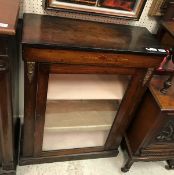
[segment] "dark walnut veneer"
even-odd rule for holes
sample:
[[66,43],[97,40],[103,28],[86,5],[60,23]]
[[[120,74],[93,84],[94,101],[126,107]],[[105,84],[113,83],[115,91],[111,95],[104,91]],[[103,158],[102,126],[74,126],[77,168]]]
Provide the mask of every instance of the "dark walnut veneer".
[[[145,28],[107,24],[55,17],[30,14],[24,14],[24,20],[22,46],[23,50],[23,58],[25,65],[25,104],[24,121],[22,137],[20,161],[20,165],[28,164],[48,162],[87,158],[114,156],[118,153],[118,149],[124,133],[133,117],[134,112],[143,95],[146,90],[146,85],[150,80],[154,70],[159,66],[165,54],[157,52],[147,52],[145,48],[150,47],[160,48],[159,44]],[[44,125],[48,83],[50,73],[59,74],[110,74],[129,75],[132,77],[113,124],[106,142],[104,146],[98,147],[76,149],[52,151],[42,151]]]

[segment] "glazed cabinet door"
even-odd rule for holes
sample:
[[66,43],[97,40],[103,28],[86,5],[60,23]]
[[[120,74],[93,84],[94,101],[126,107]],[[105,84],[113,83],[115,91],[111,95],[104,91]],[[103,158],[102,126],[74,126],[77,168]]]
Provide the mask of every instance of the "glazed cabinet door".
[[[60,158],[69,155],[75,155],[90,154],[102,153],[106,155],[114,155],[117,153],[118,143],[121,139],[121,135],[124,129],[130,121],[126,120],[123,123],[123,114],[127,116],[126,112],[131,112],[135,108],[137,101],[132,105],[132,97],[134,96],[138,100],[144,89],[147,82],[147,77],[144,81],[146,70],[131,68],[112,67],[85,65],[51,64],[31,62],[25,62],[25,111],[24,126],[23,149],[22,153],[24,157],[39,157],[48,161],[48,157],[51,156]],[[38,159],[34,161],[39,161]]]

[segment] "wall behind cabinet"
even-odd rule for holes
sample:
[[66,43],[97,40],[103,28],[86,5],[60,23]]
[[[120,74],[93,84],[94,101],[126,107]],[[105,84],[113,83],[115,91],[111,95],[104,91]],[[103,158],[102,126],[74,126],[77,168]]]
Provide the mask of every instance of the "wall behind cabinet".
[[[140,21],[134,21],[119,19],[110,19],[106,17],[105,18],[95,17],[95,19],[90,17],[88,17],[88,19],[96,21],[99,21],[108,23],[112,23],[125,24],[139,26],[146,27],[150,32],[155,33],[156,33],[158,25],[155,19],[155,18],[148,17],[148,12],[153,0],[147,0],[146,4],[140,19],[138,20]],[[30,13],[43,14],[47,14],[60,16],[65,17],[65,16],[70,17],[70,16],[74,18],[87,19],[84,15],[81,14],[79,15],[78,16],[72,13],[66,14],[62,12],[46,12],[43,8],[43,4],[42,0],[25,0],[21,0],[21,8],[20,12],[21,18],[23,13]],[[44,1],[46,0],[43,0]]]

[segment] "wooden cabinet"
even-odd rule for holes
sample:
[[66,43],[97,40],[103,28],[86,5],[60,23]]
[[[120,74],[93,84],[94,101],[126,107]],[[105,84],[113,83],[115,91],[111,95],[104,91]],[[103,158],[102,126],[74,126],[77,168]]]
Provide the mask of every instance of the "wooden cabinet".
[[174,2],[171,2],[169,1],[164,3],[166,3],[166,9],[164,15],[162,19],[165,21],[170,21],[171,20],[172,21],[174,17]]
[[[119,146],[125,131],[133,117],[133,114],[146,89],[146,85],[152,76],[154,69],[158,67],[166,54],[165,51],[158,50],[160,46],[150,33],[144,28],[107,24],[55,17],[30,14],[24,14],[24,20],[22,46],[23,48],[23,57],[25,68],[25,86],[24,123],[23,128],[20,161],[21,165],[27,164],[69,160],[76,159],[89,158],[113,156],[117,155]],[[156,51],[149,49],[149,47],[156,47]]]
[[174,23],[171,19],[171,21],[163,21],[160,25],[160,27],[158,33],[158,37],[162,45],[163,45],[168,48],[172,48],[174,45]]
[[16,34],[19,5],[19,0],[8,1],[4,1],[0,0],[0,39],[0,174],[15,174],[17,155],[17,151],[15,145],[15,132],[14,125],[16,122],[15,114],[16,116],[18,113],[18,79],[18,68],[17,36]]
[[174,90],[172,86],[165,95],[160,92],[160,89],[162,89],[164,80],[166,80],[167,76],[155,76],[150,83],[148,91],[145,94],[142,102],[135,116],[135,117],[126,133],[125,139],[126,143],[127,150],[129,155],[129,158],[126,164],[122,169],[122,171],[127,172],[134,162],[139,161],[147,161],[168,160],[169,165],[168,168],[171,169],[174,167],[173,161],[174,157],[174,99]]

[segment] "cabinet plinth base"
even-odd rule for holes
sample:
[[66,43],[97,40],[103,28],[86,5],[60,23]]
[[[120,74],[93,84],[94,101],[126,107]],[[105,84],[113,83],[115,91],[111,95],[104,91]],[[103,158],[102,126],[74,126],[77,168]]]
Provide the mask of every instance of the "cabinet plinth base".
[[78,154],[68,155],[61,156],[55,155],[49,156],[51,155],[46,156],[42,156],[34,158],[32,157],[21,157],[19,161],[19,165],[26,165],[33,164],[50,163],[55,162],[70,161],[75,160],[92,159],[101,158],[114,157],[118,155],[119,151],[117,150],[112,150],[114,151],[110,151],[94,152]]
[[1,170],[0,173],[0,175],[16,175],[16,171],[7,171]]

